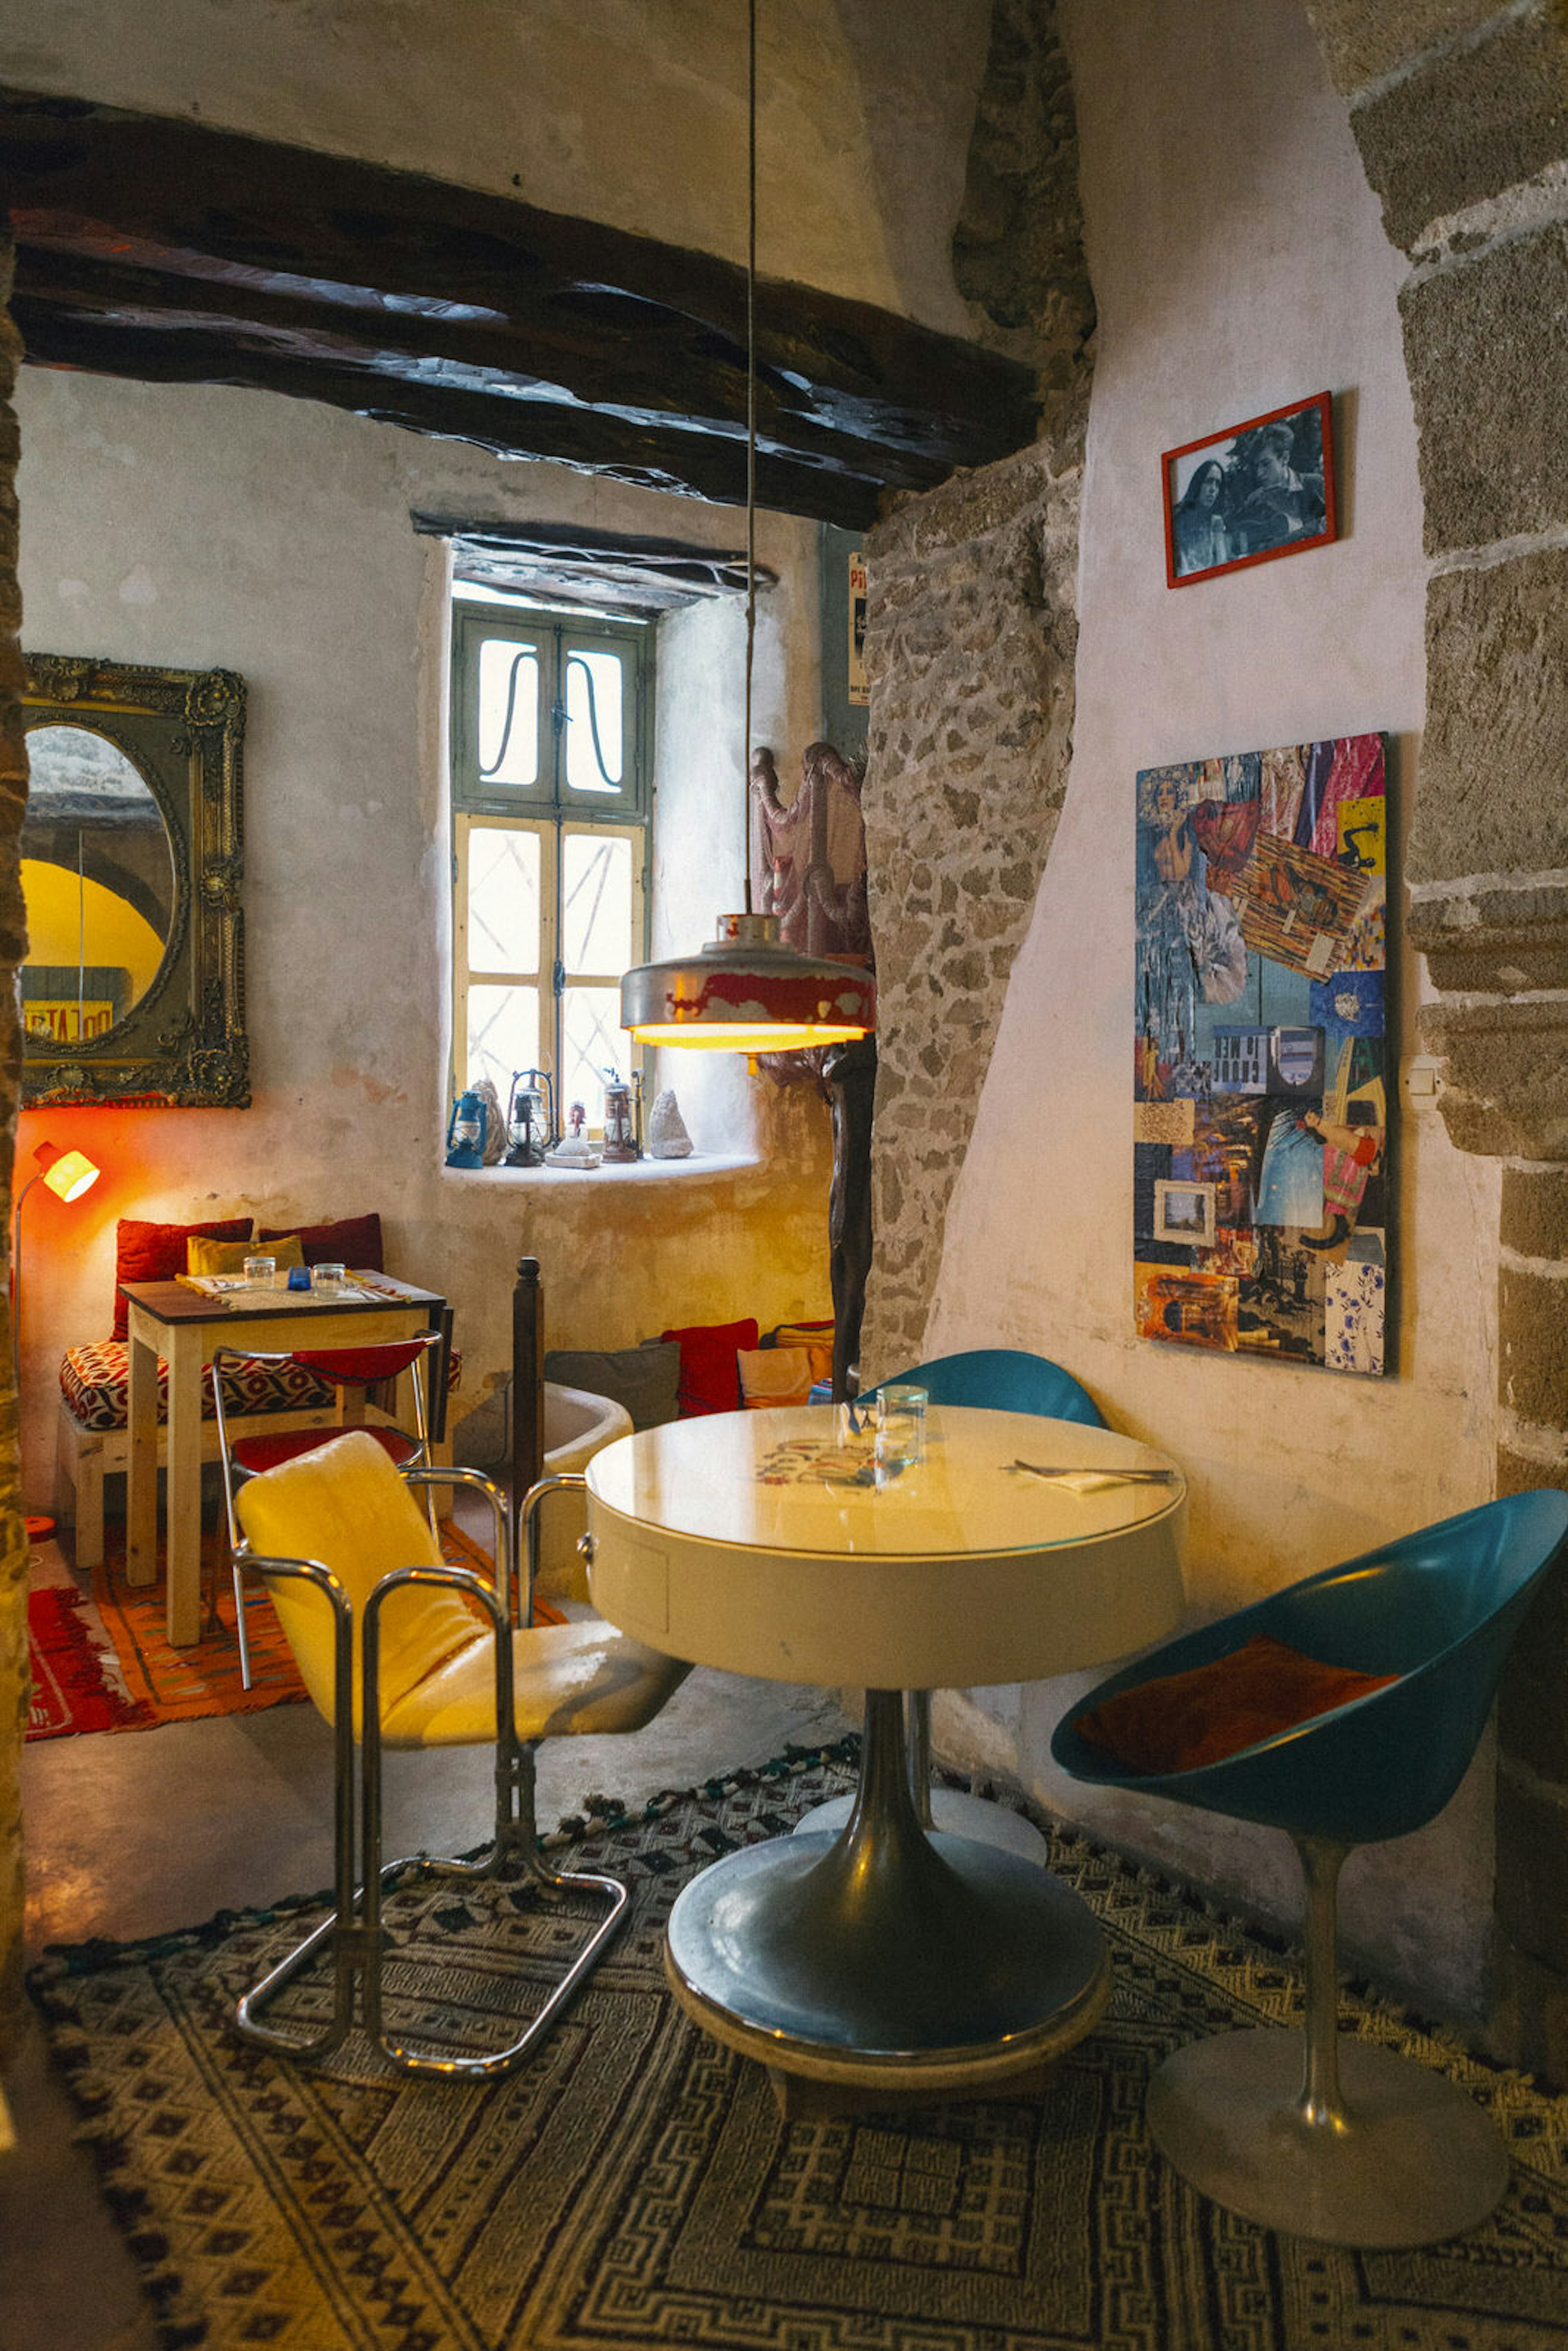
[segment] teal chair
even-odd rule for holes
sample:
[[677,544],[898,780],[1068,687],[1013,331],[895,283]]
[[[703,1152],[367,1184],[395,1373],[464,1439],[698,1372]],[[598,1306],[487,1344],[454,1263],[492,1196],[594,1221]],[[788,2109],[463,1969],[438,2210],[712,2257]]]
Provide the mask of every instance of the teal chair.
[[[1489,2117],[1448,2078],[1369,2042],[1337,2035],[1335,1894],[1340,1864],[1354,1845],[1405,1835],[1431,1820],[1457,1791],[1484,1727],[1509,1646],[1568,1531],[1568,1494],[1523,1492],[1473,1510],[1302,1581],[1250,1607],[1174,1640],[1100,1684],[1059,1725],[1051,1743],[1056,1761],[1078,1781],[1172,1800],[1285,1830],[1298,1846],[1306,1884],[1304,2051],[1295,2033],[1268,2028],[1210,2037],[1176,2051],[1152,2080],[1147,2110],[1152,2137],[1176,2169],[1216,2202],[1279,2231],[1370,2251],[1429,2243],[1478,2224],[1494,2208],[1508,2182],[1508,2152]],[[1325,1664],[1396,1678],[1377,1689],[1197,1769],[1135,1774],[1084,1739],[1078,1722],[1116,1695],[1224,1657],[1264,1633]]]
[[947,1355],[911,1368],[879,1386],[911,1383],[925,1389],[933,1405],[971,1406],[1051,1417],[1100,1427],[1107,1425],[1089,1394],[1072,1375],[1049,1360],[1023,1351],[988,1348]]
[[[1026,1351],[991,1348],[961,1352],[916,1365],[865,1393],[858,1403],[873,1401],[883,1385],[916,1384],[925,1390],[931,1405],[976,1407],[1042,1416],[1101,1427],[1108,1426],[1087,1390],[1059,1364]],[[940,1792],[941,1822],[934,1816],[932,1787],[931,1692],[913,1691],[906,1698],[906,1731],[911,1786],[921,1823],[998,1843],[1043,1863],[1046,1849],[1043,1841],[1021,1817],[998,1806]],[[838,1817],[831,1804],[811,1816],[813,1824]],[[847,1800],[833,1800],[847,1817]]]

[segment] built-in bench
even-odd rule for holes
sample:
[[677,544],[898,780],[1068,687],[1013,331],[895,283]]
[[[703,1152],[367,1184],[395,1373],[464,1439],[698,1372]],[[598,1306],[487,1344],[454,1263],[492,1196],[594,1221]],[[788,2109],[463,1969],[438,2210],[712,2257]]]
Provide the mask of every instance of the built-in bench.
[[[103,1557],[103,1479],[129,1468],[129,1352],[121,1283],[172,1280],[185,1273],[192,1239],[225,1244],[239,1255],[287,1240],[299,1243],[293,1263],[339,1262],[371,1270],[384,1270],[380,1215],[372,1212],[324,1224],[256,1229],[249,1216],[185,1226],[122,1218],[117,1227],[113,1335],[68,1351],[60,1368],[62,1405],[57,1441],[55,1498],[57,1516],[74,1522],[77,1565],[97,1566]],[[248,1360],[225,1376],[223,1400],[233,1436],[340,1426],[359,1407],[343,1393],[295,1364],[279,1367]],[[461,1357],[448,1345],[445,1393],[431,1396],[433,1458],[450,1463],[445,1402],[460,1383]],[[204,1381],[202,1459],[219,1458],[211,1376]],[[160,1356],[157,1371],[158,1461],[167,1460],[167,1364]],[[372,1400],[370,1417],[388,1417]],[[205,1270],[239,1270],[210,1264]]]
[[[68,1350],[59,1368],[62,1402],[56,1458],[56,1511],[61,1519],[74,1522],[77,1566],[98,1566],[103,1557],[103,1479],[129,1467],[129,1343],[110,1339]],[[297,1364],[279,1366],[248,1359],[224,1375],[224,1400],[232,1436],[340,1426],[347,1409],[343,1394]],[[202,1450],[204,1462],[219,1458],[211,1377],[204,1383]],[[157,1369],[158,1460],[162,1466],[167,1455],[167,1363],[160,1356]],[[454,1349],[448,1357],[447,1396],[457,1389],[461,1375],[461,1357]],[[443,1438],[432,1444],[436,1460],[450,1462],[450,1443]]]

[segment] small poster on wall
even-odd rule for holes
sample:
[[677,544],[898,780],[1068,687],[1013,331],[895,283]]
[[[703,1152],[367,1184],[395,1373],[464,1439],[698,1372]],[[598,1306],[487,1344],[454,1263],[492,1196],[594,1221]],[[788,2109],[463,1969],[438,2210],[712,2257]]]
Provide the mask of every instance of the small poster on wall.
[[1166,453],[1161,461],[1168,586],[1175,587],[1327,543],[1337,535],[1331,396],[1327,392],[1224,429]]
[[869,684],[864,664],[867,594],[867,569],[863,550],[857,549],[849,554],[848,668],[848,699],[852,706],[869,706]]
[[1143,1338],[1374,1376],[1387,1368],[1385,1325],[1391,1208],[1385,976],[1385,758],[1381,736],[1363,735],[1146,769],[1137,776],[1134,1085],[1134,1324]]

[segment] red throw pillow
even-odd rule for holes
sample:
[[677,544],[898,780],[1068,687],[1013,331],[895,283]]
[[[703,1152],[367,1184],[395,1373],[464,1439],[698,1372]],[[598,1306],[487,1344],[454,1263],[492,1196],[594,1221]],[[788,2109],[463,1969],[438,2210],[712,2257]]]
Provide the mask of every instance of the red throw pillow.
[[1160,1774],[1198,1769],[1383,1687],[1398,1677],[1323,1664],[1269,1635],[1259,1634],[1237,1650],[1204,1665],[1146,1682],[1115,1695],[1073,1722],[1085,1743],[1110,1755],[1134,1774]]
[[306,1267],[335,1262],[363,1270],[384,1270],[381,1221],[378,1212],[311,1227],[294,1224],[257,1231],[258,1243],[298,1235]]
[[170,1280],[186,1273],[186,1242],[191,1236],[224,1241],[246,1241],[251,1238],[252,1218],[246,1217],[191,1224],[166,1224],[121,1218],[117,1227],[116,1285],[112,1337],[121,1342],[128,1336],[128,1306],[118,1288],[120,1282]]
[[758,1326],[755,1318],[725,1325],[667,1329],[661,1333],[662,1342],[676,1342],[680,1347],[679,1416],[689,1416],[739,1410],[742,1405],[737,1352],[758,1348]]

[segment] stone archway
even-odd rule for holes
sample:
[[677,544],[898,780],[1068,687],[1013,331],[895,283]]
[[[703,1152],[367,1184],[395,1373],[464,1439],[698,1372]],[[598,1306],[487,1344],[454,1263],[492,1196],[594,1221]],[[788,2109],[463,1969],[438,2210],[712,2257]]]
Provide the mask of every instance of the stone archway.
[[[1500,1272],[1500,1492],[1568,1481],[1568,438],[1563,432],[1568,280],[1568,29],[1551,0],[1500,7],[1479,0],[1307,0],[1307,12],[1349,116],[1391,240],[1411,261],[1400,304],[1418,429],[1427,551],[1428,705],[1408,863],[1410,935],[1439,994],[1420,1018],[1423,1041],[1445,1064],[1442,1112],[1456,1144],[1503,1161]],[[1568,2077],[1568,1578],[1559,1572],[1515,1648],[1499,1709],[1497,2042],[1505,2053],[1561,2083]]]

